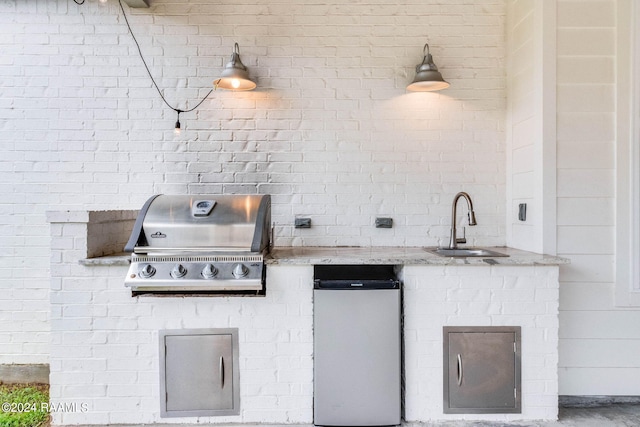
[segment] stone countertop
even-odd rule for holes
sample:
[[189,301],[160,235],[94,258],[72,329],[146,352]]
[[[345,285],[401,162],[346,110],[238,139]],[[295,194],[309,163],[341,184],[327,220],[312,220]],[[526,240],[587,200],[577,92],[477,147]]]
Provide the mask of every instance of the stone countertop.
[[[432,248],[414,247],[275,247],[265,259],[266,265],[303,265],[326,264],[376,264],[444,266],[475,265],[504,265],[521,266],[544,265],[558,265],[569,264],[570,260],[554,256],[534,253],[506,247],[487,248],[509,255],[509,257],[470,257],[458,258],[438,256],[427,251]],[[131,254],[120,253],[101,257],[83,259],[78,262],[86,266],[129,266]]]
[[82,259],[78,261],[80,265],[89,266],[129,266],[131,262],[131,254],[127,253],[119,253],[115,254],[97,257]]
[[378,264],[439,266],[484,265],[500,265],[523,266],[544,265],[548,266],[569,264],[569,259],[548,255],[534,253],[506,247],[487,248],[510,256],[507,257],[442,257],[426,251],[434,248],[412,247],[274,247],[266,260],[267,265],[302,265],[325,264]]

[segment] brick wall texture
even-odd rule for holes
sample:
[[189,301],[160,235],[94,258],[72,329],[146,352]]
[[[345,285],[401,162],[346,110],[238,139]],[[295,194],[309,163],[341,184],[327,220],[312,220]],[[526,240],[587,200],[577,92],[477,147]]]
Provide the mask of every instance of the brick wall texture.
[[[88,0],[81,6],[70,0],[0,0],[0,284],[0,363],[46,363],[49,337],[49,227],[43,213],[48,210],[90,210],[139,209],[151,194],[272,193],[276,245],[423,246],[447,240],[453,194],[464,189],[473,196],[479,226],[466,230],[470,244],[496,245],[504,243],[505,2],[501,1],[370,0],[309,2],[289,0],[263,2],[228,0],[153,0],[149,9],[125,9],[150,69],[168,102],[178,109],[192,108],[208,91],[230,57],[234,42],[239,42],[241,58],[258,84],[256,91],[239,93],[216,91],[194,112],[181,114],[182,134],[174,136],[175,112],[163,103],[145,72],[116,0]],[[439,93],[407,93],[405,89],[422,57],[425,42],[451,88]],[[374,229],[375,216],[393,217],[393,229]],[[312,217],[312,229],[293,229],[297,216]]]

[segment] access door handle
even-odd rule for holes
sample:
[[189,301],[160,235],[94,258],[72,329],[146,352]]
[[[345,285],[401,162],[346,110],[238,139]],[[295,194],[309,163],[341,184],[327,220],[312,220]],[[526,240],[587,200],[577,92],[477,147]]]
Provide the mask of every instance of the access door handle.
[[461,354],[457,354],[457,382],[458,386],[462,386],[463,374],[463,366]]
[[224,388],[225,381],[224,366],[224,360],[223,356],[220,356],[219,361],[219,371],[221,384],[221,388]]

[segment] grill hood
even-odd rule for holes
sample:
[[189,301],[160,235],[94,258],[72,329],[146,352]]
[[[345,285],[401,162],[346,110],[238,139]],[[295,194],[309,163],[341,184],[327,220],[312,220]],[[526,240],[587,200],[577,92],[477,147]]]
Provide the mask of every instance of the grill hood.
[[130,239],[125,248],[125,252],[149,253],[212,252],[244,252],[261,253],[268,250],[270,242],[270,195],[156,195],[147,200],[139,214]]

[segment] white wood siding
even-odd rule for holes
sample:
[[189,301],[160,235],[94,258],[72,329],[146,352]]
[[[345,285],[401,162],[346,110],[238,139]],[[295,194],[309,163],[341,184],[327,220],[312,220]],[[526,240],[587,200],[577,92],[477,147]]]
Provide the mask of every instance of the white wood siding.
[[558,244],[558,255],[571,258],[571,265],[561,267],[559,385],[561,395],[640,395],[640,311],[617,309],[614,300],[616,249],[615,245],[616,105],[616,35],[618,2],[614,0],[590,1],[559,0],[557,12],[558,86],[557,90]]

